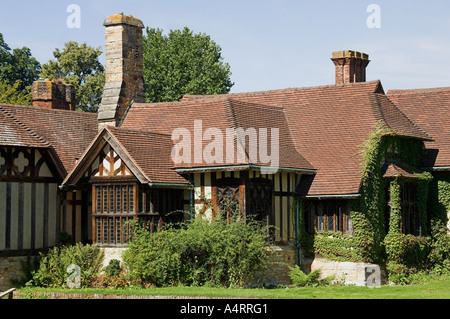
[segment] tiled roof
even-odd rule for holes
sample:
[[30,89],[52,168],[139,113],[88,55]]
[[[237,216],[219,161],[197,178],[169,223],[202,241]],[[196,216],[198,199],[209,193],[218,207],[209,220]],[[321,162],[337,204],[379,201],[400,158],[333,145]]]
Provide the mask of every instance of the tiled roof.
[[173,170],[173,164],[171,160],[172,143],[171,136],[164,134],[120,128],[110,127],[105,127],[122,147],[122,150],[126,152],[128,156],[146,177],[149,183],[160,183],[183,184],[188,185],[189,183],[181,176]]
[[81,112],[60,110],[38,107],[10,105],[0,104],[0,110],[3,115],[0,119],[3,127],[3,134],[9,134],[8,128],[11,128],[14,135],[10,135],[9,139],[2,139],[0,143],[3,145],[8,145],[23,144],[15,146],[40,147],[48,147],[53,148],[61,161],[66,172],[70,172],[75,165],[76,160],[83,152],[97,133],[97,115],[95,114]]
[[[317,170],[316,174],[305,195],[323,195],[358,194],[361,180],[361,166],[360,147],[369,136],[376,124],[380,122],[394,134],[421,139],[431,139],[428,135],[417,127],[386,97],[379,81],[357,83],[267,91],[247,93],[238,93],[215,96],[185,96],[181,102],[134,105],[124,122],[124,127],[155,131],[171,134],[173,128],[184,127],[189,129],[193,119],[202,119],[204,128],[215,127],[226,127],[227,110],[235,110],[236,121],[248,126],[265,127],[269,128],[278,123],[278,127],[283,123],[287,123],[288,128],[284,128],[283,138],[287,149],[294,145],[296,152]],[[274,115],[282,111],[284,115],[284,121],[274,119]],[[268,105],[276,106],[269,112],[261,112]],[[280,151],[280,159],[284,160],[284,153]],[[227,103],[232,105],[231,109],[226,107]],[[289,135],[293,138],[290,142]]]
[[50,146],[46,141],[41,139],[38,135],[12,115],[8,111],[8,106],[0,105],[0,139],[2,147],[3,146],[30,147],[37,148],[47,148]]
[[424,143],[427,149],[427,155],[423,163],[423,167],[446,167],[450,166],[450,127],[449,123],[450,105],[450,87],[423,89],[401,90],[389,90],[387,95],[399,108],[404,113],[415,123],[429,134],[435,140]]
[[[279,160],[278,167],[309,170],[315,169],[296,149],[285,117],[285,112],[283,107],[250,103],[231,99],[226,96],[215,98],[213,96],[202,101],[198,100],[172,103],[134,104],[123,123],[122,127],[138,130],[157,132],[171,135],[175,129],[182,128],[191,133],[191,163],[179,163],[174,166],[179,169],[186,168],[238,165],[249,164],[263,166],[272,166],[273,162],[263,162],[259,156],[255,159],[249,158],[249,145],[248,140],[245,144],[246,156],[241,162],[237,156],[237,148],[235,144],[234,151],[234,163],[227,162],[227,152],[226,148],[227,142],[227,130],[241,128],[245,131],[250,128],[254,128],[259,136],[259,128],[267,128],[267,143],[258,144],[258,148],[263,144],[268,146],[267,155],[271,155],[271,143],[272,129],[279,129]],[[208,128],[217,128],[222,135],[222,162],[210,163],[204,158],[200,161],[196,161],[194,154],[195,148],[195,133],[195,129],[200,127],[193,124],[201,119],[202,135]],[[202,150],[213,141],[202,138]]]
[[382,170],[382,174],[383,178],[402,177],[414,178],[418,178],[411,169],[405,167],[398,163],[390,162],[386,162]]

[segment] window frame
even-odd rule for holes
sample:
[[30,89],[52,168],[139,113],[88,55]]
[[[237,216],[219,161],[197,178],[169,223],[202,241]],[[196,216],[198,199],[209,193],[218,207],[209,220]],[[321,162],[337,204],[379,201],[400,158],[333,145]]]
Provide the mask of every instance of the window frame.
[[[129,240],[127,233],[129,233],[129,225],[125,228],[125,223],[132,220],[136,220],[138,214],[136,210],[138,200],[137,195],[139,192],[137,183],[123,181],[119,183],[98,183],[92,184],[92,196],[93,200],[92,211],[92,237],[93,243],[97,244],[103,247],[114,246],[126,246]],[[119,207],[117,200],[120,196]],[[126,196],[123,195],[126,191]],[[117,195],[119,190],[119,197]]]
[[309,201],[307,208],[305,211],[306,216],[306,228],[309,233],[320,233],[331,232],[340,233],[346,235],[353,235],[353,227],[350,212],[348,209],[348,205],[345,201],[339,200],[329,200],[325,201]]

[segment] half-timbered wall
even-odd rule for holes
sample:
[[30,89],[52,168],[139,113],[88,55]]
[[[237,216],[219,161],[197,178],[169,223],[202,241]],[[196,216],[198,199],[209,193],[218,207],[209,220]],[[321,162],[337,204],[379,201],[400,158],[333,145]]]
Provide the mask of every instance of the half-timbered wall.
[[60,198],[57,179],[52,172],[51,164],[46,159],[44,150],[13,147],[0,147],[0,255],[7,255],[20,254],[53,246],[59,242],[59,231]]
[[[277,243],[285,243],[294,241],[295,237],[295,207],[294,194],[295,188],[299,181],[301,175],[295,173],[285,172],[278,172],[274,174],[262,174],[258,171],[251,171],[237,171],[215,172],[196,173],[191,175],[194,185],[195,215],[200,215],[212,220],[218,215],[219,205],[217,202],[220,192],[217,188],[221,180],[225,179],[229,181],[240,181],[239,189],[236,188],[233,194],[237,196],[235,192],[239,191],[239,199],[242,213],[249,215],[255,212],[247,211],[256,205],[250,205],[252,185],[261,183],[271,185],[272,191],[272,209],[267,219],[269,224],[275,226],[274,238]],[[260,195],[257,200],[265,200]]]
[[91,192],[86,190],[78,190],[74,191],[62,192],[62,199],[60,223],[61,224],[60,228],[62,232],[65,232],[70,235],[74,241],[87,243],[92,241],[92,234],[90,230],[92,226],[91,215],[92,207],[91,196]]

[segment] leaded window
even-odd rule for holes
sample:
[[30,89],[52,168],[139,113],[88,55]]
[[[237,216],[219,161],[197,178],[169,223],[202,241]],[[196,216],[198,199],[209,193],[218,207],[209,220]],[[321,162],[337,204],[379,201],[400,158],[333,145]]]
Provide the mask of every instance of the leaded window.
[[401,197],[402,231],[403,234],[407,234],[420,235],[421,231],[420,222],[420,214],[418,205],[417,201],[416,190],[416,183],[404,183],[401,188]]
[[268,226],[271,222],[272,217],[273,199],[273,192],[272,181],[267,179],[258,178],[256,179],[251,179],[247,189],[248,193],[247,201],[248,200],[247,216],[251,217],[257,220],[265,222]]
[[127,233],[128,229],[123,229],[127,221],[134,220],[136,215],[135,208],[135,197],[137,185],[93,185],[93,193],[94,203],[93,212],[95,225],[93,228],[94,233],[93,237],[98,245],[123,245],[128,242]]
[[217,200],[218,212],[220,218],[228,220],[232,218],[240,218],[242,211],[240,202],[240,190],[239,179],[229,178],[225,178],[217,181],[217,194],[215,194]]
[[345,201],[335,200],[337,201],[312,201],[308,204],[306,214],[307,221],[306,224],[307,229],[311,234],[315,231],[320,232],[325,232],[329,231],[334,232],[339,232],[347,234],[352,234],[352,222]]

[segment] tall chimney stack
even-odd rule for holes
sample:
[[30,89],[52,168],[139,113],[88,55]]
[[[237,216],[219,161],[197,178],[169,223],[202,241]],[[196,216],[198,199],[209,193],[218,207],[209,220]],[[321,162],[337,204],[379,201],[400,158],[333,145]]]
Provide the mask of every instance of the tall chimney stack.
[[98,116],[99,128],[105,125],[118,126],[126,111],[133,101],[138,103],[145,102],[145,88],[143,76],[143,34],[142,30],[144,26],[141,20],[121,14],[116,14],[105,19],[104,23],[106,35],[105,51],[106,59],[106,80],[101,105],[99,109]]
[[331,59],[335,65],[335,72],[336,84],[342,84],[358,82],[366,82],[366,68],[370,61],[368,55],[364,53],[348,50],[333,52]]

